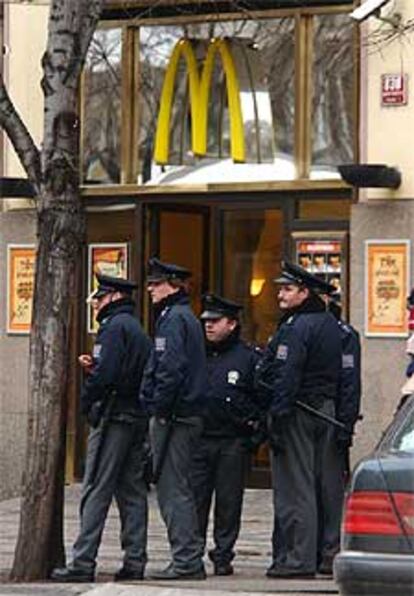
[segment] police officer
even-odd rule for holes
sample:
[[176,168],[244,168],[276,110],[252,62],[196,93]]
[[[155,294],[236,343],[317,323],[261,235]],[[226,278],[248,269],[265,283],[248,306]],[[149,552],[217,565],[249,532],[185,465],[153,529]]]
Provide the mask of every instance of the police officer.
[[147,559],[146,549],[147,535],[147,488],[143,477],[142,446],[147,431],[148,419],[137,398],[144,367],[151,348],[150,341],[143,331],[134,313],[133,291],[137,286],[131,281],[97,274],[98,288],[92,297],[96,310],[99,327],[92,355],[82,354],[79,359],[87,374],[81,394],[81,409],[91,425],[87,446],[86,465],[80,508],[80,531],[73,548],[73,560],[68,567],[54,569],[50,579],[61,582],[94,582],[97,553],[108,510],[114,495],[119,509],[121,522],[121,545],[125,552],[122,566],[115,575],[115,581],[142,579]]
[[158,580],[205,579],[206,575],[202,560],[203,546],[198,530],[197,515],[194,497],[190,482],[190,471],[191,457],[200,438],[202,427],[201,415],[206,393],[206,359],[202,326],[191,310],[186,285],[190,273],[187,269],[152,258],[148,266],[147,287],[156,313],[156,323],[154,348],[145,371],[141,394],[141,398],[150,416],[150,437],[153,451],[157,493],[161,514],[167,527],[172,556],[172,561],[166,569],[152,574],[153,578]]
[[[313,577],[317,569],[317,538],[318,530],[317,485],[320,468],[327,467],[330,471],[330,491],[336,496],[328,502],[323,501],[323,514],[333,518],[338,535],[342,502],[342,461],[333,438],[333,427],[324,421],[296,407],[294,401],[299,400],[329,416],[334,416],[341,366],[341,337],[337,322],[316,292],[319,286],[316,278],[300,267],[285,262],[281,277],[274,281],[279,284],[278,301],[283,314],[277,330],[266,349],[263,358],[257,368],[257,382],[269,388],[269,429],[271,443],[273,447],[272,466],[274,502],[273,562],[266,574],[272,578],[302,578]],[[322,500],[327,495],[323,489]]]
[[[343,475],[344,485],[349,475],[349,453],[354,432],[354,428],[359,416],[361,395],[361,351],[359,334],[352,326],[341,319],[341,308],[338,295],[330,286],[325,289],[321,286],[321,291],[326,291],[328,306],[329,311],[334,315],[340,331],[342,346],[342,362],[338,394],[335,403],[335,418],[345,425],[345,429],[335,428],[329,428],[336,446],[335,453],[339,452],[343,467]],[[331,469],[321,467],[319,485],[321,493],[319,497],[319,505],[318,568],[318,572],[325,575],[332,575],[333,560],[340,548],[337,515],[325,515],[330,511],[336,511],[336,502],[342,495],[342,487],[336,490],[332,490],[331,481]],[[325,504],[332,500],[330,508]]]
[[216,546],[208,554],[214,565],[214,573],[221,576],[233,574],[231,562],[234,557],[234,546],[239,533],[248,452],[246,443],[258,429],[260,419],[258,406],[255,402],[253,385],[254,369],[259,357],[259,353],[241,340],[239,317],[242,306],[212,293],[203,297],[203,311],[200,318],[204,324],[207,353],[207,366],[209,385],[209,397],[204,414],[204,427],[201,440],[194,454],[192,476],[201,533],[205,544],[210,510],[213,493],[215,497],[213,537]]
[[342,342],[342,365],[340,383],[340,388],[336,405],[336,418],[346,426],[346,430],[341,432],[340,428],[336,433],[336,441],[341,451],[346,454],[349,449],[352,445],[352,438],[355,426],[360,414],[361,392],[361,347],[359,334],[355,328],[341,319],[342,311],[337,292],[328,293],[329,302],[328,307],[331,313],[335,316],[340,330]]

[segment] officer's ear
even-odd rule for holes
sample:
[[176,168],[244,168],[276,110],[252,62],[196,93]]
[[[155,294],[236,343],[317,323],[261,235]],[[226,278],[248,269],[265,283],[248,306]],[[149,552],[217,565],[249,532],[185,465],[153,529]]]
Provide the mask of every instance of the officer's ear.
[[238,326],[239,322],[237,319],[234,319],[228,318],[228,320],[231,326],[231,331],[232,331]]

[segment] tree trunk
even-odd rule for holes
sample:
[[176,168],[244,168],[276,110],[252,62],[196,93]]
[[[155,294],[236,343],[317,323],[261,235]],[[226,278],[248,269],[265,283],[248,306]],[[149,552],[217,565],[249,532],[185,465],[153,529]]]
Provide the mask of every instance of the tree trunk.
[[[23,482],[22,501],[19,534],[12,573],[12,579],[38,579],[47,577],[53,567],[64,563],[62,518],[66,424],[66,386],[68,362],[69,312],[69,287],[73,280],[75,263],[83,236],[83,218],[79,208],[65,214],[52,208],[38,219],[39,248],[37,258],[36,281],[33,326],[30,344],[30,396],[26,461]],[[66,196],[74,204],[79,203],[78,193],[68,191]]]
[[41,155],[41,175],[33,182],[39,190],[37,228],[38,244],[32,328],[30,337],[29,402],[27,448],[23,482],[19,532],[11,577],[15,580],[33,580],[46,578],[53,567],[64,563],[63,528],[63,500],[66,429],[66,390],[69,359],[70,289],[74,279],[75,267],[84,239],[84,216],[79,193],[78,95],[80,74],[90,40],[98,22],[102,0],[53,0],[50,9],[48,46],[42,62],[44,71],[42,86],[45,97],[44,137]]

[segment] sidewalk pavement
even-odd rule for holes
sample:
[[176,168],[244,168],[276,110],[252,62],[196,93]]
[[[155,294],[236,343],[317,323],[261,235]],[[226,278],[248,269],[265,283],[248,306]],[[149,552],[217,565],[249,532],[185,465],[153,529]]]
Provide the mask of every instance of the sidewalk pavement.
[[[212,574],[212,565],[207,560],[206,565],[208,577],[206,581],[183,581],[170,583],[150,581],[116,584],[112,583],[113,574],[121,564],[121,554],[119,542],[119,521],[116,506],[111,507],[107,520],[98,558],[98,584],[60,584],[48,583],[16,584],[7,583],[7,576],[12,564],[19,519],[19,498],[0,502],[0,596],[7,596],[72,596],[80,594],[87,596],[201,596],[220,596],[237,592],[239,596],[249,596],[253,594],[268,593],[293,596],[304,593],[316,596],[324,594],[337,594],[337,589],[333,580],[319,577],[314,580],[269,580],[264,575],[271,558],[272,508],[272,491],[248,489],[245,496],[241,530],[234,562],[235,574],[229,577],[217,577]],[[147,574],[154,570],[163,568],[169,563],[169,548],[165,528],[159,514],[154,490],[150,495],[148,558]],[[80,484],[66,487],[65,502],[65,540],[67,556],[69,560],[71,547],[78,530],[78,507],[80,496]]]

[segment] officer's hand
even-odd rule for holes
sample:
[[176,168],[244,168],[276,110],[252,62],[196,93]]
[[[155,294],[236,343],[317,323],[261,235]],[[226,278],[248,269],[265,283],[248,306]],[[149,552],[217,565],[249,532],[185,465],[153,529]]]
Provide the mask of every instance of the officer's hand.
[[262,428],[258,428],[255,432],[244,438],[243,443],[244,445],[250,453],[256,453],[259,448],[267,439],[267,434]]
[[271,416],[268,420],[268,437],[269,445],[275,455],[285,452],[285,441],[284,430],[288,421],[289,415],[285,415],[283,416]]
[[78,356],[78,361],[80,365],[85,371],[86,373],[90,373],[92,371],[93,365],[93,360],[91,355],[87,354],[82,354]]
[[352,445],[353,441],[353,434],[344,429],[335,429],[335,440],[337,448],[340,453],[346,453]]

